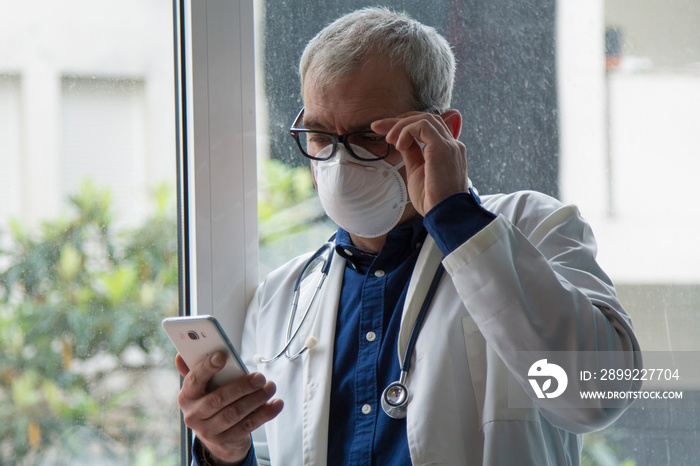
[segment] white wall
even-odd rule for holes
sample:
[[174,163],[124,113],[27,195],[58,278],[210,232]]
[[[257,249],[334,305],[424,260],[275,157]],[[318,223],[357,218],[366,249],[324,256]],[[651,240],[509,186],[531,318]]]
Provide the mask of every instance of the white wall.
[[609,264],[609,272],[619,280],[631,283],[700,283],[700,211],[697,192],[697,175],[700,171],[700,76],[677,73],[617,73],[610,76],[611,135],[611,147],[615,216],[600,220],[602,240],[601,250]]
[[21,210],[20,198],[17,194],[20,190],[20,161],[18,155],[20,151],[20,134],[21,128],[18,116],[20,107],[20,81],[18,76],[0,74],[0,200],[0,218],[6,218],[11,215],[17,215]]
[[700,3],[696,0],[606,0],[605,7],[606,25],[620,27],[623,35],[623,54],[627,56],[644,57],[650,60],[653,66],[658,69],[683,69],[692,65],[700,66]]
[[[572,2],[563,0],[558,3],[558,77],[560,108],[560,136],[561,146],[560,185],[562,201],[576,203],[592,225],[598,239],[600,262],[616,283],[700,283],[700,247],[694,244],[700,236],[700,209],[696,206],[694,185],[700,162],[700,74],[694,71],[693,60],[700,60],[700,8],[691,1],[619,0]],[[605,74],[604,33],[606,26],[619,26],[625,35],[621,68]],[[664,36],[663,41],[655,41],[660,34]]]
[[557,5],[557,77],[560,123],[560,197],[565,202],[576,203],[586,216],[603,216],[608,209],[608,198],[605,126],[605,73],[603,0],[591,0],[584,2],[561,0]]
[[[168,0],[66,0],[60,2],[33,0],[22,1],[0,0],[0,75],[13,75],[18,83],[8,87],[7,80],[0,80],[0,121],[3,133],[12,132],[17,142],[0,145],[2,163],[19,174],[16,185],[9,188],[9,206],[20,206],[23,219],[31,221],[56,218],[70,193],[75,191],[80,177],[90,174],[108,186],[124,186],[123,170],[114,170],[109,167],[128,165],[131,179],[126,183],[131,189],[115,189],[114,195],[117,206],[122,206],[116,217],[133,222],[143,212],[123,206],[141,204],[149,197],[149,187],[166,180],[175,185],[175,164],[172,2]],[[124,93],[123,83],[130,80],[142,83],[139,95]],[[98,129],[81,133],[78,127],[71,124],[91,120]],[[86,98],[100,103],[98,109],[85,105]],[[9,210],[1,210],[0,224],[6,223]],[[132,157],[145,157],[145,161],[135,166]],[[85,162],[94,153],[93,168]],[[103,84],[97,87],[89,85],[90,80]],[[130,101],[130,110],[124,110],[124,102]],[[72,88],[63,85],[74,78]],[[135,154],[124,154],[124,150],[134,150]],[[136,139],[137,146],[126,140]]]

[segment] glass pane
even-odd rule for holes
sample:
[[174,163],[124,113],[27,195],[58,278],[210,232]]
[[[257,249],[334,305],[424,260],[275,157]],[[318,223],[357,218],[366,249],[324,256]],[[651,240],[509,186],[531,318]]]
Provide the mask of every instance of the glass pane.
[[[700,162],[700,141],[697,128],[700,121],[700,3],[693,0],[596,0],[589,2],[504,0],[496,2],[463,1],[412,2],[400,0],[382,3],[406,11],[413,17],[437,28],[454,47],[459,62],[453,104],[465,116],[461,139],[468,148],[471,178],[483,194],[533,188],[577,205],[599,239],[599,262],[612,278],[622,302],[631,316],[644,351],[700,351],[697,335],[700,323],[700,249],[694,244],[700,236],[700,209],[696,207],[695,178]],[[303,46],[321,27],[340,15],[372,3],[361,1],[307,2],[297,9],[285,2],[260,2],[256,22],[260,33],[258,102],[261,275],[301,252],[314,250],[334,229],[313,194],[306,161],[302,159],[287,129],[301,106],[297,68]],[[700,457],[699,409],[700,386],[684,388],[684,398],[673,403],[638,402],[612,427],[586,436],[582,461],[587,465],[697,464]]]
[[303,252],[315,250],[331,236],[337,228],[326,215],[315,193],[308,159],[303,156],[289,130],[301,107],[298,81],[295,65],[301,50],[299,40],[289,41],[297,36],[287,30],[295,24],[292,18],[283,19],[279,15],[285,16],[296,11],[288,6],[273,2],[256,2],[256,51],[257,135],[258,167],[259,272],[261,280],[271,271]]
[[[395,0],[382,2],[384,6],[406,11],[415,19],[436,28],[453,46],[458,65],[452,105],[461,111],[464,118],[463,129],[460,138],[468,148],[470,166],[479,168],[470,171],[470,177],[480,191],[487,193],[532,189],[557,195],[557,124],[553,25],[555,13],[554,0],[539,2],[507,2],[507,7],[494,9],[489,3],[477,0],[420,2]],[[311,2],[318,7],[294,6],[281,2],[258,2],[257,21],[259,33],[258,93],[259,113],[258,131],[260,198],[260,270],[262,277],[273,267],[304,251],[315,250],[335,229],[324,213],[311,184],[308,168],[291,172],[292,167],[308,166],[290,136],[288,129],[301,107],[298,62],[304,47],[323,25],[350,11],[375,4],[367,1],[354,0],[341,2]],[[288,189],[292,179],[303,178],[308,179],[304,183],[304,203],[290,210],[280,207],[282,201],[292,206],[298,196],[296,189]],[[282,235],[291,223],[297,227],[289,242],[273,239],[273,235]],[[287,174],[284,182],[277,182],[280,171]],[[272,176],[267,175],[268,166],[275,166]],[[301,230],[309,234],[298,235]]]
[[0,432],[0,464],[130,464],[149,465],[180,464],[180,420],[176,398],[180,380],[173,363],[174,351],[159,325],[162,318],[178,313],[172,1],[167,0],[90,2],[81,0],[20,2],[0,0],[0,187]]
[[[607,0],[574,6],[564,1],[567,13],[559,27],[561,42],[570,44],[561,74],[567,77],[562,84],[562,130],[566,140],[575,141],[578,149],[563,143],[561,180],[567,202],[582,203],[582,212],[592,225],[598,240],[600,261],[615,283],[620,299],[632,318],[643,351],[674,351],[677,357],[697,357],[700,346],[697,335],[700,324],[700,249],[693,244],[700,235],[700,211],[696,205],[695,174],[699,168],[700,141],[697,128],[700,120],[700,37],[697,26],[700,19],[700,4],[691,0]],[[617,464],[656,465],[697,464],[700,454],[698,422],[700,386],[685,385],[682,400],[638,400],[612,427],[585,437],[584,464]]]

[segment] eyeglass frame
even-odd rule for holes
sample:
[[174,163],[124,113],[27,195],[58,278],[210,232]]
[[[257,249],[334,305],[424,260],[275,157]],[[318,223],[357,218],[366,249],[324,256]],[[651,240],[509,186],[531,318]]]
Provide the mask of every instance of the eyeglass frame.
[[[341,135],[321,131],[313,130],[306,128],[297,126],[304,113],[305,107],[302,107],[293,122],[289,130],[303,156],[312,160],[321,161],[326,161],[330,159],[336,154],[338,144],[342,143],[350,155],[356,159],[366,162],[371,162],[386,159],[391,153],[392,144],[387,143],[387,151],[385,155],[381,156],[375,155],[376,158],[363,158],[355,154],[348,141],[349,137],[359,134],[376,134],[383,137],[384,136],[368,130],[353,132]],[[333,149],[328,157],[320,158],[312,156],[305,151],[302,146],[298,136],[303,133],[319,133],[330,137],[333,145]]]

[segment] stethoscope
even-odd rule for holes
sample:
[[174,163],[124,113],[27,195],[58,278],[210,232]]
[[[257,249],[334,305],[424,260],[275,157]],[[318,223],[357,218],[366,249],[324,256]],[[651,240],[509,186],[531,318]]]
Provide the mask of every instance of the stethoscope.
[[[297,336],[306,319],[313,304],[329,272],[335,245],[331,239],[315,252],[305,264],[295,283],[294,293],[283,346],[274,356],[267,358],[257,354],[254,358],[254,362],[266,364],[274,362],[283,356],[290,360],[296,359],[302,354],[316,345],[317,341],[315,337],[311,336],[307,339],[301,349],[293,353],[290,350],[292,343]],[[405,383],[410,369],[412,356],[423,323],[444,271],[443,265],[439,264],[411,331],[404,356],[400,366],[400,379],[386,386],[381,396],[381,405],[384,412],[390,417],[396,419],[401,419],[406,417],[410,393]],[[310,300],[298,324],[294,327],[294,322],[297,312],[302,280],[306,279],[308,270],[315,270],[321,264],[321,275]]]
[[[302,327],[317,296],[329,272],[333,256],[334,245],[333,241],[335,234],[322,247],[317,250],[305,264],[295,283],[292,305],[287,324],[286,335],[284,344],[281,350],[271,358],[265,358],[260,355],[255,355],[254,360],[256,364],[268,364],[275,361],[284,355],[290,361],[296,359],[302,354],[316,345],[317,341],[315,337],[311,336],[307,339],[301,349],[290,355],[290,348],[294,340]],[[309,271],[314,271],[319,264],[321,265],[321,275],[310,300],[298,324],[294,328],[294,319],[296,317],[302,281],[306,278]]]
[[401,419],[406,417],[409,398],[409,390],[405,384],[410,368],[412,356],[421,328],[444,271],[444,266],[440,263],[434,275],[418,315],[412,327],[405,353],[400,369],[401,369],[399,380],[388,385],[384,390],[381,397],[381,405],[384,412],[390,417],[396,419]]

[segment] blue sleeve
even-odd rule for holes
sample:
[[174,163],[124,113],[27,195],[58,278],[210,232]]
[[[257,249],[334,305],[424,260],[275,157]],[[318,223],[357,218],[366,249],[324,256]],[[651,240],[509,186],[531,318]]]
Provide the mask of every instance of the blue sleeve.
[[[192,447],[192,461],[191,466],[209,466],[212,464],[206,459],[204,445],[195,437]],[[257,466],[257,461],[255,456],[254,445],[251,443],[251,447],[246,457],[241,464],[241,466]]]
[[497,216],[482,207],[476,194],[464,192],[455,194],[445,199],[432,208],[425,216],[424,225],[445,257],[452,252],[489,224]]

